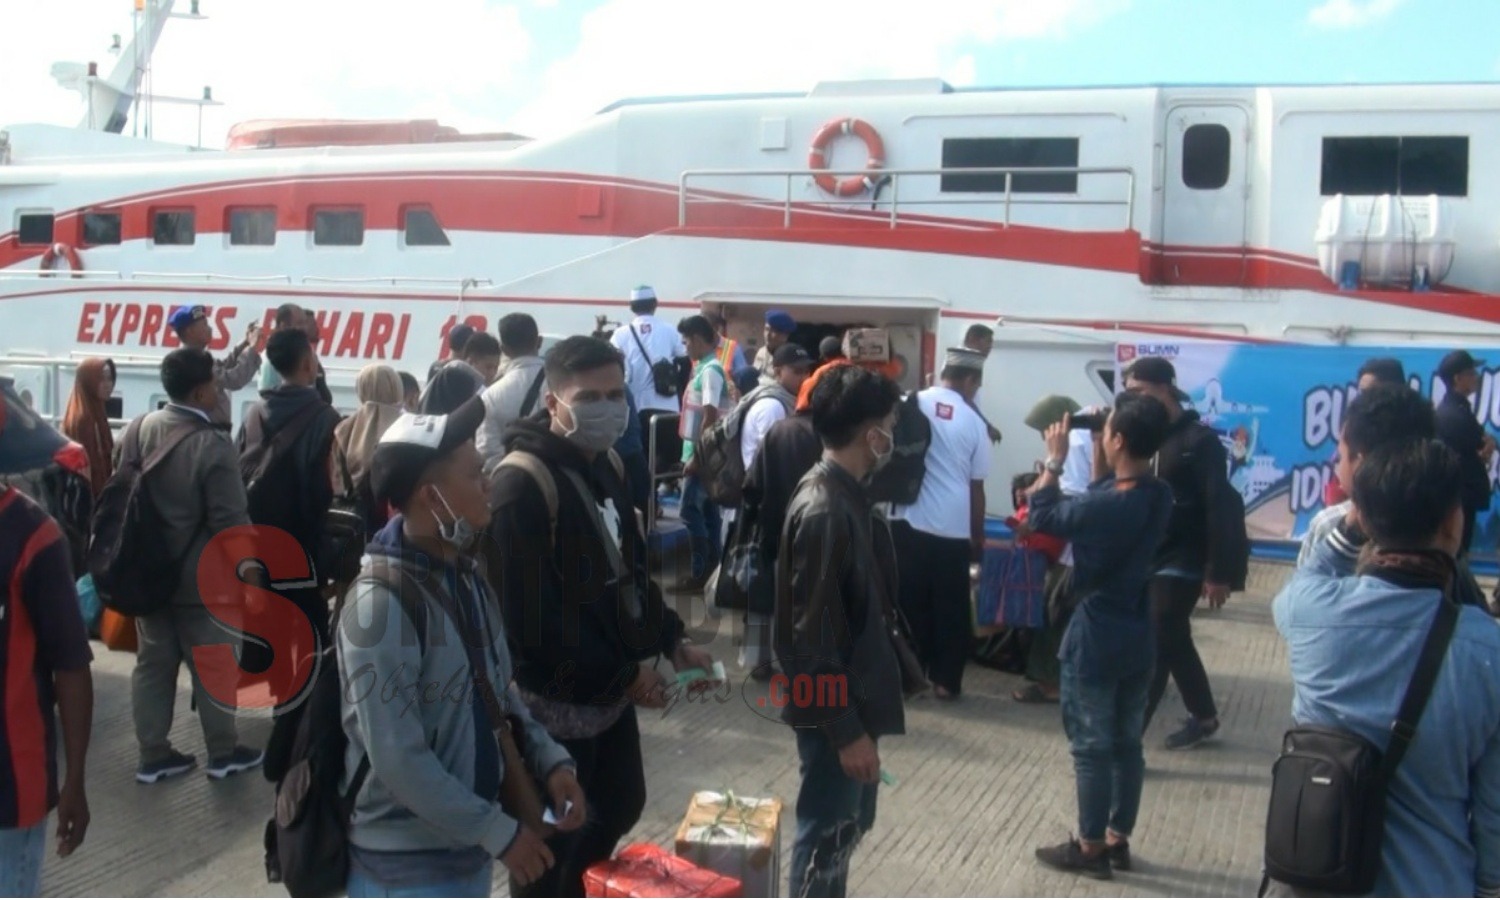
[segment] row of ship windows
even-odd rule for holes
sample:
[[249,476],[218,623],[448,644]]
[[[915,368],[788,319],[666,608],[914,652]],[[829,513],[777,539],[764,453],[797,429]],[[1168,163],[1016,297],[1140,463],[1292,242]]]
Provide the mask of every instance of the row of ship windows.
[[[1457,136],[1414,136],[1406,137],[1324,137],[1322,147],[1320,194],[1382,195],[1386,194],[1466,196],[1469,165],[1469,138]],[[941,166],[948,171],[972,168],[1078,168],[1080,139],[1069,137],[1047,138],[969,138],[944,140]],[[1180,178],[1189,189],[1206,190],[1222,189],[1229,180],[1233,142],[1229,130],[1220,124],[1194,124],[1183,133]],[[941,175],[941,192],[986,193],[1077,193],[1079,175],[1073,172],[1003,173],[966,173],[950,171]],[[314,246],[353,247],[364,243],[365,212],[357,207],[314,208],[311,212]],[[225,224],[230,246],[275,246],[278,210],[262,207],[228,208]],[[449,238],[430,208],[413,205],[400,210],[405,247],[448,247]],[[152,239],[156,245],[193,245],[196,237],[196,215],[192,209],[161,209],[151,211]],[[121,244],[122,213],[108,210],[83,213],[77,242],[84,247]],[[18,240],[21,245],[48,246],[56,239],[54,215],[49,211],[29,211],[18,214]]]
[[[317,246],[354,247],[363,245],[365,234],[365,212],[357,208],[315,208],[311,211],[313,244]],[[233,207],[226,210],[225,228],[230,246],[275,246],[277,231],[277,209],[261,207]],[[190,209],[160,209],[149,212],[153,244],[168,246],[191,246],[196,240],[196,212]],[[418,247],[450,246],[449,238],[430,208],[412,206],[401,211],[403,241],[405,246]],[[119,245],[122,240],[122,212],[107,211],[87,211],[81,215],[77,243],[84,247]],[[56,241],[56,222],[53,212],[22,212],[17,223],[18,244],[44,247]]]

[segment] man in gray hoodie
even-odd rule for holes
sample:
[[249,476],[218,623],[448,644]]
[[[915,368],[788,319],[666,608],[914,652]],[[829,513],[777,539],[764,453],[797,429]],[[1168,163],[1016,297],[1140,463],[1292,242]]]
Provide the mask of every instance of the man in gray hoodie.
[[473,435],[484,417],[482,402],[476,397],[449,416],[402,416],[383,436],[372,460],[372,488],[400,511],[369,545],[363,571],[350,589],[337,629],[344,726],[349,742],[344,790],[366,760],[368,773],[357,793],[351,825],[349,896],[489,896],[497,856],[517,884],[526,885],[543,874],[555,862],[541,835],[516,821],[497,800],[505,772],[504,757],[485,692],[493,689],[498,708],[511,720],[529,772],[544,784],[560,830],[574,830],[585,821],[585,801],[571,757],[530,716],[514,687],[512,665],[497,599],[467,553],[474,534],[488,523],[487,489]]

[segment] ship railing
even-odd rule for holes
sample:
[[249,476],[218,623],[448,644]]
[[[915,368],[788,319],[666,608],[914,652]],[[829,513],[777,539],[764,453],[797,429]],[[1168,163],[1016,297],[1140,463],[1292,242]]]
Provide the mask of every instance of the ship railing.
[[280,274],[253,275],[204,272],[134,271],[129,275],[130,280],[196,281],[209,282],[274,283],[291,284],[293,279],[290,275]]
[[[912,207],[1002,206],[1003,212],[998,224],[1010,228],[1014,212],[1021,208],[1046,207],[1121,207],[1124,229],[1128,231],[1135,228],[1136,173],[1129,167],[996,167],[880,169],[699,169],[683,171],[679,178],[678,197],[679,227],[687,227],[691,205],[721,205],[782,210],[783,228],[791,228],[794,212],[802,215],[882,214],[894,230],[902,221],[903,204],[910,217]],[[1064,175],[1107,179],[1123,185],[1123,196],[1099,197],[1014,190],[1016,176]],[[873,196],[799,198],[798,186],[823,175],[840,180],[852,176],[866,177],[880,186]],[[931,189],[915,196],[912,183],[945,176],[1004,176],[1004,191],[977,195],[973,192],[946,194]],[[737,179],[781,179],[780,198],[725,194],[722,184]],[[717,186],[711,189],[702,185],[711,179]]]

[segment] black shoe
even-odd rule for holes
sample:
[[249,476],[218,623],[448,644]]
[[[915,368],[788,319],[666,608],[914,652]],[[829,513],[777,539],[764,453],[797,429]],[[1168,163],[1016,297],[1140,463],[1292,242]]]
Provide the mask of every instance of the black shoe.
[[1039,848],[1034,852],[1038,861],[1048,867],[1059,871],[1078,874],[1098,880],[1109,880],[1112,876],[1111,862],[1108,851],[1090,857],[1085,855],[1079,841],[1072,839],[1056,846]]
[[210,779],[221,780],[238,773],[257,768],[263,763],[264,751],[238,746],[229,755],[210,760],[206,773]]
[[1130,848],[1128,841],[1121,841],[1120,843],[1108,846],[1107,854],[1113,870],[1127,872],[1132,869],[1132,862]]
[[1217,719],[1213,720],[1211,725],[1205,725],[1202,719],[1189,718],[1183,721],[1183,727],[1166,738],[1165,747],[1169,750],[1184,750],[1194,748],[1217,733],[1220,726]]
[[195,757],[172,750],[170,755],[160,760],[139,766],[135,778],[140,784],[151,784],[184,774],[197,765]]

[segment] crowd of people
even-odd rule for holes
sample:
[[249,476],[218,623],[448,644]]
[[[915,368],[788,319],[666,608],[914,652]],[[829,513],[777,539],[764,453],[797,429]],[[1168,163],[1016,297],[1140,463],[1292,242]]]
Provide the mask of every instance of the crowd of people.
[[[648,803],[638,710],[665,708],[677,683],[657,667],[664,657],[687,685],[712,682],[723,667],[691,637],[651,566],[654,495],[678,487],[690,558],[674,586],[736,613],[739,664],[755,679],[853,679],[858,697],[831,691],[783,708],[801,763],[789,887],[794,896],[843,896],[854,849],[874,824],[883,739],[904,733],[906,700],[922,692],[956,703],[974,643],[971,595],[987,550],[985,481],[1000,432],[977,409],[994,333],[978,324],[941,357],[934,383],[904,394],[865,330],[804,346],[789,312],[771,311],[753,359],[719,320],[695,314],[669,324],[649,286],[630,292],[631,319],[610,332],[564,338],[548,349],[532,316],[511,312],[493,335],[457,324],[425,383],[383,364],[359,372],[351,414],[336,411],[317,357],[317,319],[294,304],[280,308],[264,341],[255,325],[225,359],[209,355],[207,310],[185,306],[170,318],[183,343],[160,363],[167,404],[114,435],[104,409],[117,375],[109,360],[84,361],[62,426],[84,448],[97,495],[137,481],[158,518],[161,553],[175,564],[160,604],[135,618],[139,646],[130,689],[143,785],[192,772],[199,760],[169,741],[180,666],[188,665],[211,780],[263,767],[285,800],[312,728],[335,733],[342,850],[331,862],[349,896],[488,896],[498,859],[516,896],[582,896],[584,870],[612,855]],[[1447,395],[1434,413],[1393,360],[1371,360],[1342,422],[1330,506],[1311,523],[1295,575],[1274,606],[1289,647],[1298,724],[1339,724],[1380,745],[1427,628],[1413,610],[1450,601],[1465,607],[1409,760],[1392,779],[1381,886],[1389,892],[1463,895],[1500,886],[1500,687],[1487,674],[1500,639],[1465,559],[1477,512],[1489,504],[1488,460],[1495,448],[1467,404],[1479,362],[1459,351],[1442,362]],[[1138,359],[1107,409],[1046,397],[1027,418],[1045,450],[1037,471],[1016,476],[1016,543],[1047,557],[1047,618],[1032,636],[1019,703],[1058,703],[1074,763],[1079,818],[1074,838],[1035,850],[1041,865],[1100,879],[1129,869],[1144,780],[1143,736],[1172,679],[1188,715],[1165,742],[1180,751],[1213,739],[1222,723],[1190,623],[1200,602],[1216,609],[1245,585],[1249,547],[1222,440],[1188,405],[1169,360]],[[83,773],[92,709],[89,646],[61,533],[33,502],[9,488],[0,499],[0,564],[11,647],[33,659],[24,722],[7,716],[0,746],[17,765],[0,774],[0,893],[37,893],[49,814],[64,856],[83,842],[89,819]],[[237,664],[251,681],[287,653],[301,672],[327,652],[341,685],[335,715],[289,690],[266,749],[241,744],[234,707],[201,668],[201,649],[225,643],[222,613],[204,594],[203,568],[217,565],[289,602],[308,627],[242,645]],[[219,540],[245,526],[289,537],[308,563],[291,581]],[[260,394],[231,435],[230,395],[259,378]],[[268,862],[296,863],[276,842],[303,838],[268,827]],[[357,685],[409,681],[410,703]]]

